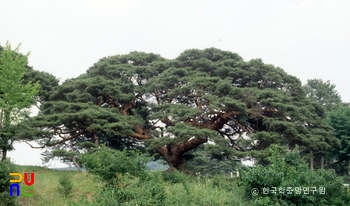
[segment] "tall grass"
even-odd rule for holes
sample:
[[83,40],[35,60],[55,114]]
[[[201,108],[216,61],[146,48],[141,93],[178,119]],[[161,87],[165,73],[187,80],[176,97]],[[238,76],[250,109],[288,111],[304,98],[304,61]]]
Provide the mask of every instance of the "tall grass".
[[[46,205],[55,206],[68,205],[71,201],[75,202],[79,200],[80,196],[85,196],[88,201],[93,201],[99,193],[102,185],[100,181],[99,181],[91,175],[87,173],[79,173],[72,171],[60,171],[48,169],[40,167],[26,166],[16,166],[16,170],[21,173],[28,172],[35,172],[34,194],[35,193],[34,197],[29,197],[19,196],[18,201],[19,205],[32,206],[32,205],[39,206],[48,206]],[[65,177],[72,179],[73,187],[71,196],[70,194],[67,198],[59,192],[60,185],[59,180]],[[23,181],[21,184],[24,185]]]
[[[197,205],[201,206],[210,205],[250,205],[247,201],[243,199],[243,190],[239,187],[236,179],[232,178],[225,178],[221,176],[211,177],[213,178],[194,176],[190,176],[180,173],[174,173],[170,174],[159,172],[149,172],[146,179],[132,176],[127,173],[120,176],[119,184],[106,185],[94,176],[88,173],[79,173],[72,171],[59,171],[36,167],[17,166],[17,171],[23,174],[23,172],[35,172],[35,197],[27,197],[19,196],[18,201],[19,205],[53,206],[88,205],[138,205],[151,206],[162,205],[191,206]],[[59,181],[63,178],[71,178],[73,185],[71,195],[65,196],[59,192],[60,185]]]

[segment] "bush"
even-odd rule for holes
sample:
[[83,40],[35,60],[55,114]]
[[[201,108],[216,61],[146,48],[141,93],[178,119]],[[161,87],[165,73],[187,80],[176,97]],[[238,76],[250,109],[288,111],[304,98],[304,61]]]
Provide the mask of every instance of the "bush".
[[[266,167],[261,166],[257,166],[251,169],[242,175],[242,181],[245,187],[246,194],[253,199],[255,205],[263,205],[273,201],[274,204],[285,205],[347,205],[346,200],[350,195],[344,192],[343,182],[341,178],[337,177],[333,170],[323,170],[311,171],[306,163],[302,159],[297,151],[288,152],[283,156],[276,147],[272,147],[271,165]],[[303,192],[304,188],[316,189],[316,192]],[[256,195],[252,195],[252,189],[255,188],[259,190],[259,194]],[[303,189],[300,193],[295,191],[295,188],[299,188]],[[325,188],[325,192],[323,195],[320,187]],[[272,193],[270,189],[276,190],[276,193]],[[291,194],[286,194],[289,190]]]
[[164,172],[163,171],[162,176],[165,182],[166,181],[172,183],[181,183],[185,182],[189,180],[189,177],[185,174],[181,172],[175,170],[174,172]]
[[88,206],[101,205],[108,205],[125,206],[123,205],[153,206],[174,205],[179,206],[202,205],[216,205],[220,206],[229,205],[252,205],[250,204],[244,204],[247,202],[243,198],[243,192],[241,188],[238,188],[236,183],[232,182],[230,190],[222,189],[224,187],[228,187],[227,183],[228,179],[217,176],[215,182],[216,186],[214,186],[214,180],[209,177],[202,178],[198,177],[188,176],[182,179],[186,181],[176,184],[167,182],[163,180],[164,173],[159,171],[155,172],[150,172],[146,179],[141,180],[140,178],[132,176],[126,173],[120,177],[120,186],[112,185],[114,184],[107,185],[100,191],[99,195],[90,202],[87,198],[83,197],[78,198],[69,205],[71,206],[84,205]]
[[140,178],[136,178],[128,174],[122,175],[120,180],[121,184],[117,187],[112,185],[106,185],[101,192],[94,203],[96,205],[137,205],[141,206],[156,205],[163,205],[166,198],[165,189],[165,185],[161,177],[160,173],[154,172],[156,173],[150,173],[147,179],[140,180]]
[[71,177],[67,175],[64,175],[60,177],[59,182],[60,185],[58,189],[59,193],[66,197],[67,197],[71,196],[73,188],[73,183]]
[[231,191],[233,186],[237,186],[237,178],[233,178],[221,175],[216,175],[212,177],[213,185],[213,187],[217,187],[220,191],[221,190]]
[[98,149],[92,150],[92,152],[83,154],[77,160],[83,164],[87,170],[87,171],[100,177],[105,181],[110,183],[120,178],[120,174],[124,174],[128,173],[134,176],[138,177],[145,178],[147,174],[147,170],[146,163],[151,159],[136,151],[130,150],[119,151],[108,148],[103,145]]
[[15,166],[8,160],[3,160],[5,161],[0,161],[0,205],[4,205],[9,206],[16,205],[17,199],[18,198],[14,196],[12,197],[9,196],[10,178],[10,174],[11,172],[15,172]]

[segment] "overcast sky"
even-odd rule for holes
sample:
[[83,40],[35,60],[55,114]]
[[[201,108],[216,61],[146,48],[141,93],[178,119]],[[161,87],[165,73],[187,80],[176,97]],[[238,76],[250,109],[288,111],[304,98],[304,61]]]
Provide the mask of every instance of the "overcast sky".
[[176,0],[62,0],[58,1],[48,0],[0,0],[0,44],[4,45],[7,40],[14,46],[22,41],[21,52],[32,51],[29,60],[34,69],[49,72],[63,80],[77,76],[83,73],[102,57],[120,54],[126,54],[132,51],[153,52],[170,59],[175,58],[186,49],[195,48],[201,49],[213,47],[237,53],[247,61],[253,58],[260,58],[266,63],[281,67],[288,73],[298,77],[305,83],[307,79],[320,78],[336,84],[336,88],[342,97],[343,101],[350,102],[349,82],[350,69],[350,1],[344,0],[258,0],[252,1],[218,0],[214,1],[204,0],[194,0],[188,1]]

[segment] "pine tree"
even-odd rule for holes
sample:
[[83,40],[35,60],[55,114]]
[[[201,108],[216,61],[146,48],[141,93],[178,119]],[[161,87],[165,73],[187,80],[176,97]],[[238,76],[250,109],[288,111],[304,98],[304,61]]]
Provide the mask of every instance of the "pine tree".
[[41,105],[41,113],[33,119],[33,125],[43,128],[51,128],[52,134],[44,137],[44,144],[48,146],[58,145],[71,140],[77,141],[88,141],[98,145],[104,135],[118,138],[127,136],[142,141],[149,148],[153,148],[170,166],[169,170],[186,170],[184,154],[206,143],[212,155],[225,153],[233,158],[252,157],[263,163],[270,154],[269,146],[275,143],[291,149],[300,144],[300,149],[306,152],[324,151],[339,143],[332,133],[332,128],[322,121],[325,117],[324,109],[308,99],[299,79],[286,73],[280,68],[264,63],[259,58],[246,62],[237,54],[212,48],[202,50],[194,49],[184,51],[179,57],[173,60],[166,60],[158,55],[139,52],[102,58],[79,77],[68,80],[51,92],[50,99]]

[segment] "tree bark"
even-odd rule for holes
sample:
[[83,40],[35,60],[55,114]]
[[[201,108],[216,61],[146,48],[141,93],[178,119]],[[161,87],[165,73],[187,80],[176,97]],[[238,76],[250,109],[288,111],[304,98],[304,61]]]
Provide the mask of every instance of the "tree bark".
[[73,156],[72,160],[77,169],[78,172],[81,172],[81,169],[79,165],[76,161],[76,158],[74,157]]
[[3,148],[2,151],[2,160],[1,158],[2,161],[6,160],[7,156],[7,148]]
[[160,155],[162,155],[167,162],[169,166],[168,172],[172,172],[176,170],[184,172],[186,172],[185,161],[183,155],[184,153],[189,151],[208,141],[208,139],[206,138],[200,138],[196,137],[184,143],[180,144],[176,144],[165,146],[160,146],[156,148],[156,149]]
[[176,170],[181,171],[185,171],[185,162],[183,156],[184,152],[182,148],[178,145],[174,145],[168,148],[164,147],[163,146],[160,152],[157,148],[158,151],[164,158],[167,162],[169,166],[167,172],[172,172]]
[[99,146],[99,140],[98,136],[94,133],[92,136],[92,143],[94,143],[98,148]]
[[314,170],[314,158],[313,151],[310,151],[310,169],[313,170]]
[[[79,165],[76,161],[76,157],[72,157],[72,161],[76,167],[79,173],[80,172],[81,172],[80,166]],[[74,152],[73,144],[73,140],[70,140],[70,143],[71,151]]]

